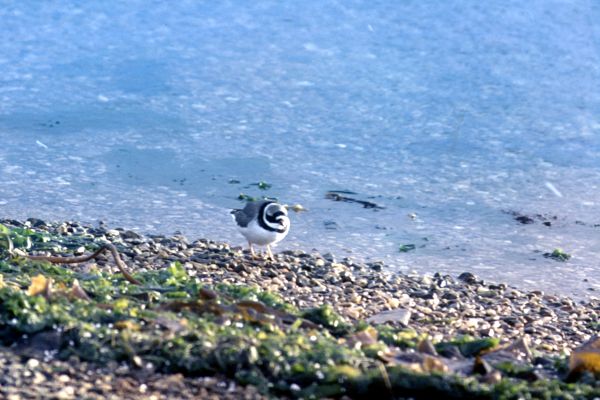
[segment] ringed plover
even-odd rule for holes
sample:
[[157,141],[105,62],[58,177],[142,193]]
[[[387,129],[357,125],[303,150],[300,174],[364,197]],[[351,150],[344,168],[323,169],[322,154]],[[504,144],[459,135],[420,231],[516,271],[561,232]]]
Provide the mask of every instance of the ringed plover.
[[274,201],[268,200],[248,202],[243,209],[234,209],[231,213],[242,235],[247,239],[252,257],[256,256],[252,245],[266,246],[268,256],[272,261],[274,258],[270,246],[284,239],[288,233],[290,228],[290,221],[286,207]]

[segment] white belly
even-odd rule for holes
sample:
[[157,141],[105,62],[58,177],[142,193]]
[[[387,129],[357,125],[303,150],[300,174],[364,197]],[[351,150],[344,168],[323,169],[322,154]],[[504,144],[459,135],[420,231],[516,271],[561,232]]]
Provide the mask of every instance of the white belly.
[[247,227],[239,227],[239,229],[242,234],[250,243],[263,246],[273,244],[278,242],[282,240],[286,236],[288,232],[287,230],[283,233],[274,232],[265,230],[259,226],[257,222],[254,220],[249,223]]

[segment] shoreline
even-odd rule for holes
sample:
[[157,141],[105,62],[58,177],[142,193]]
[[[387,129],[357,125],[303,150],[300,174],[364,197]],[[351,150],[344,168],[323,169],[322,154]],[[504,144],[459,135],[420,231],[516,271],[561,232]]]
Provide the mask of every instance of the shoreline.
[[[288,237],[281,243],[274,247],[274,251],[298,250],[303,252],[324,254],[333,253],[338,260],[349,258],[358,263],[382,262],[392,270],[405,274],[431,275],[436,272],[457,278],[462,272],[468,271],[489,282],[500,282],[523,291],[542,291],[546,294],[572,298],[575,302],[584,301],[600,300],[600,294],[593,262],[585,262],[576,246],[564,242],[533,245],[526,255],[523,250],[515,249],[514,257],[501,253],[497,253],[487,258],[473,254],[458,240],[433,250],[435,246],[431,243],[421,250],[422,244],[415,249],[404,252],[398,249],[417,240],[398,239],[394,245],[374,254],[361,252],[362,248],[366,247],[360,236],[348,244],[346,239],[334,244],[332,237],[345,234],[342,230],[316,231],[310,237],[329,236],[328,241],[315,240],[311,242],[304,232],[303,237]],[[153,228],[147,228],[144,223],[121,222],[117,219],[110,222],[89,218],[75,219],[81,225],[98,227],[105,226],[113,228],[120,226],[146,237],[159,236],[170,237],[180,233],[189,239],[204,238],[221,243],[229,243],[231,247],[246,246],[245,238],[237,232],[226,209],[222,209],[217,213],[209,214],[208,219],[225,217],[218,222],[227,228],[218,228],[214,235],[204,229],[195,230],[184,224],[180,226],[171,221],[163,230],[156,220]],[[545,226],[541,217],[558,218],[553,215],[525,213],[509,210],[501,210],[501,214],[506,214],[507,220],[503,222],[509,224],[515,229],[530,231],[541,225],[545,229],[559,229],[558,222],[550,228]],[[564,261],[548,256],[552,252],[562,248],[571,255],[571,259]],[[589,221],[585,222],[578,221],[567,221],[574,226],[592,228],[593,224]],[[519,218],[535,218],[535,223],[523,224]],[[52,224],[70,220],[71,219],[48,219]],[[588,243],[579,243],[586,248],[595,248]],[[553,232],[559,236],[568,234],[557,230]],[[28,215],[18,214],[20,221]],[[304,213],[299,217],[304,218],[309,215]],[[376,235],[377,240],[382,239]]]
[[[458,338],[471,337],[491,348],[507,347],[517,342],[525,343],[536,380],[561,380],[565,374],[564,365],[557,370],[554,366],[560,359],[564,363],[570,354],[599,332],[600,300],[576,302],[567,297],[547,295],[540,291],[524,291],[499,283],[484,282],[467,271],[458,277],[436,274],[432,276],[410,275],[386,271],[384,263],[359,263],[348,259],[337,260],[331,255],[310,254],[300,251],[283,251],[275,254],[275,263],[252,259],[246,250],[202,239],[191,242],[181,235],[167,236],[156,235],[144,236],[132,231],[86,226],[76,223],[52,224],[30,218],[28,223],[2,219],[0,223],[10,228],[26,228],[50,236],[48,251],[37,253],[72,255],[83,254],[92,243],[107,240],[118,246],[121,256],[133,274],[151,274],[166,270],[176,262],[188,280],[194,280],[211,289],[220,285],[241,286],[273,294],[282,300],[280,306],[301,310],[317,309],[327,303],[348,327],[364,324],[380,329],[370,337],[341,336],[338,340],[360,342],[363,347],[379,344],[387,326],[401,332],[415,332],[407,340],[436,346],[433,352],[415,352],[432,355],[449,370],[450,360],[468,358],[473,354],[444,354],[441,344],[454,343]],[[119,273],[112,259],[103,256],[96,261],[68,267],[82,277],[94,268],[113,273]],[[250,398],[260,398],[260,392],[251,385],[236,388],[235,395]],[[398,351],[389,363],[407,366],[406,353]],[[18,394],[18,387],[1,385],[0,394]],[[501,370],[493,367],[483,375],[492,380],[492,374]],[[75,386],[69,399],[83,396]],[[334,337],[338,332],[325,321],[324,325]],[[29,249],[16,249],[24,252],[44,247],[36,243]],[[22,367],[25,372],[30,361],[24,359]],[[193,384],[182,378],[184,389]],[[230,376],[221,380],[231,386]],[[397,340],[396,347],[401,349],[404,344]],[[34,347],[30,344],[20,344],[23,348]],[[210,393],[210,385],[206,383],[206,393]],[[502,376],[510,376],[509,372],[501,371]],[[30,377],[40,376],[31,371]],[[140,392],[139,397],[149,396]]]

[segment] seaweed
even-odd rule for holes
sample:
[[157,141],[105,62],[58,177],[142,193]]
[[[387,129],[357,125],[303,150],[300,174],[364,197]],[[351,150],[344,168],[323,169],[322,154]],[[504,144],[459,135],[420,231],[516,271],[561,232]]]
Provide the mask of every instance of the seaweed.
[[[565,366],[550,379],[531,381],[532,365],[494,361],[494,357],[507,356],[509,347],[498,350],[499,339],[464,337],[432,345],[427,338],[427,334],[387,325],[372,326],[363,321],[350,323],[329,305],[303,310],[290,305],[282,297],[256,287],[221,283],[210,288],[176,261],[164,269],[135,273],[138,284],[129,281],[124,275],[93,268],[82,271],[46,261],[12,256],[7,250],[0,259],[0,342],[23,351],[48,351],[62,359],[73,357],[96,363],[127,362],[131,367],[194,376],[219,374],[233,378],[242,384],[253,384],[267,395],[300,398],[345,397],[416,398],[514,399],[521,398],[592,398],[600,396],[600,388],[578,381],[578,376],[571,375],[572,383],[565,382],[558,375]],[[488,357],[490,368],[503,374],[496,384],[484,383],[483,376],[464,371],[474,369],[477,357]],[[46,234],[1,229],[4,237],[28,236],[32,238],[30,250],[37,250],[36,245],[52,242],[61,247],[68,239],[61,237],[48,237],[46,242],[38,239]],[[590,354],[596,354],[589,351],[578,354],[577,373],[589,367]],[[99,247],[92,239],[85,239],[91,247]]]
[[464,357],[473,357],[479,355],[481,352],[497,347],[500,341],[496,338],[487,338],[477,339],[467,335],[458,337],[451,341],[436,343],[436,350],[441,353],[451,352],[451,347],[456,347]]
[[558,248],[551,253],[544,253],[543,256],[547,258],[550,258],[556,261],[564,262],[569,260],[571,257],[571,255],[565,252],[562,249]]
[[271,188],[272,186],[272,184],[266,182],[261,180],[260,182],[250,184],[253,186],[257,186],[259,190],[267,190]]
[[384,209],[385,207],[379,205],[373,202],[362,200],[356,199],[352,197],[346,196],[343,194],[354,194],[356,193],[345,191],[329,191],[325,194],[325,198],[330,200],[337,201],[360,204],[364,208],[368,209],[372,209],[376,211]]
[[407,252],[411,251],[416,249],[416,245],[414,244],[404,244],[406,245],[402,245],[399,247],[399,251],[404,253]]

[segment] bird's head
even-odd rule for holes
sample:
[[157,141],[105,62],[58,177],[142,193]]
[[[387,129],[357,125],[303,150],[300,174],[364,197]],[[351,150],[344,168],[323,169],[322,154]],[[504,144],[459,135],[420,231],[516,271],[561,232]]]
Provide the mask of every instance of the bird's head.
[[290,225],[290,221],[288,215],[287,209],[283,205],[276,203],[268,203],[265,208],[263,216],[265,224],[275,229],[280,230],[287,230]]

